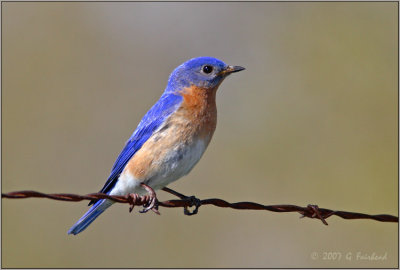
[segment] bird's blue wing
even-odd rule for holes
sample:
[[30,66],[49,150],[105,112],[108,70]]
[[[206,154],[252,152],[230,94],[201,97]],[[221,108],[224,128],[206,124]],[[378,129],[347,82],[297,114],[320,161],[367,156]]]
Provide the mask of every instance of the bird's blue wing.
[[[100,192],[107,193],[113,188],[125,166],[131,158],[160,126],[170,115],[178,109],[182,101],[182,97],[181,96],[169,93],[165,93],[160,98],[156,104],[147,112],[132,135],[127,142],[124,148],[119,155],[114,164],[109,177],[103,188],[102,188]],[[94,202],[93,200],[90,204]]]

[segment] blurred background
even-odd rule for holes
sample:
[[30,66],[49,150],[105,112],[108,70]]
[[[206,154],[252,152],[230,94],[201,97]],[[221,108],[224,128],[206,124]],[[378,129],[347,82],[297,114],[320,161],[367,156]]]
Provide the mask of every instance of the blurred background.
[[[190,174],[168,187],[201,198],[221,198],[231,202],[252,201],[267,204],[317,204],[321,207],[374,214],[384,213],[398,215],[397,135],[398,127],[398,50],[398,3],[342,3],[220,3],[22,3],[2,2],[2,192],[33,190],[49,193],[71,193],[84,194],[96,192],[102,187],[118,154],[142,117],[160,96],[173,69],[184,61],[197,56],[214,56],[229,64],[245,66],[247,70],[231,76],[220,86],[217,97],[219,117],[217,129],[206,153]],[[198,216],[184,216],[182,209],[161,209],[161,217],[151,213],[139,214],[137,208],[129,215],[127,205],[114,205],[79,236],[67,235],[67,231],[87,209],[87,202],[73,203],[41,199],[12,200],[2,199],[2,264],[4,268],[208,267],[398,267],[398,224],[363,220],[344,220],[334,216],[328,219],[329,227],[317,220],[299,219],[299,214],[233,210],[206,206],[201,207]],[[387,255],[381,260],[357,259],[357,254],[370,255]],[[340,252],[341,259],[323,260],[324,252]],[[157,192],[160,200],[174,198],[163,192]]]

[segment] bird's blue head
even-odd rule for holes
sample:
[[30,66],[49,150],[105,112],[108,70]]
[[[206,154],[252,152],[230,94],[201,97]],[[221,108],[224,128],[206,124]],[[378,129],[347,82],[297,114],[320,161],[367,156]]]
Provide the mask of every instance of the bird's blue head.
[[230,66],[226,64],[222,61],[215,58],[209,57],[198,57],[187,61],[176,68],[171,74],[169,78],[167,87],[165,92],[173,92],[193,85],[200,88],[211,89],[216,89],[219,85],[229,74],[243,70],[245,68],[238,66]]

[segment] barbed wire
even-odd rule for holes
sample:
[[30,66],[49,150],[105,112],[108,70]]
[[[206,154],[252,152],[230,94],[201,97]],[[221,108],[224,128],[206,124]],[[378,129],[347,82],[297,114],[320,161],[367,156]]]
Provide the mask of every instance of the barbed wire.
[[[163,188],[163,190],[180,198],[180,200],[170,200],[158,202],[154,212],[158,213],[158,207],[165,207],[169,208],[184,207],[184,215],[192,215],[197,214],[199,207],[203,205],[213,205],[217,207],[237,209],[238,210],[264,210],[276,212],[297,212],[301,214],[301,217],[315,218],[321,220],[323,224],[328,225],[326,219],[332,216],[337,216],[346,219],[368,219],[383,222],[398,222],[398,217],[386,214],[372,215],[362,213],[343,211],[337,211],[318,207],[317,205],[308,205],[304,207],[293,205],[284,204],[280,205],[264,205],[252,202],[242,202],[230,203],[222,199],[214,198],[201,200],[193,196],[189,197],[168,188]],[[151,199],[149,195],[140,196],[136,194],[130,194],[126,196],[112,196],[101,193],[93,193],[85,195],[69,194],[65,193],[49,194],[33,191],[15,191],[17,192],[2,193],[2,198],[18,199],[27,198],[46,198],[56,200],[75,202],[86,200],[91,200],[108,199],[118,203],[127,203],[130,205],[129,212],[136,206],[144,206],[148,205]],[[194,211],[189,211],[188,207],[195,207]]]

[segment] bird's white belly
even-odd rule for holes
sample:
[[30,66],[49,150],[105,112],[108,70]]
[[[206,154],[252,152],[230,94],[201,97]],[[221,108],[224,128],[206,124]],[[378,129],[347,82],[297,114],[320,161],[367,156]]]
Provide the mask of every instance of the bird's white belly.
[[149,179],[145,183],[149,185],[155,189],[160,189],[172,182],[176,180],[189,173],[196,164],[200,159],[206,149],[207,145],[202,139],[198,139],[188,144],[181,142],[177,142],[174,146],[161,157],[154,161],[160,164],[157,164],[158,169],[156,173]]
[[189,173],[199,160],[206,149],[207,143],[200,139],[189,142],[181,142],[177,141],[174,145],[162,154],[152,157],[152,169],[148,175],[147,173],[145,179],[141,179],[139,176],[132,173],[128,170],[124,170],[114,188],[110,193],[110,195],[125,195],[131,193],[145,194],[147,192],[140,186],[141,182],[146,184],[157,190],[162,188],[174,181]]

